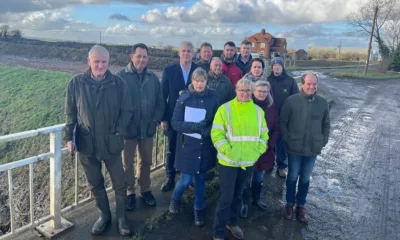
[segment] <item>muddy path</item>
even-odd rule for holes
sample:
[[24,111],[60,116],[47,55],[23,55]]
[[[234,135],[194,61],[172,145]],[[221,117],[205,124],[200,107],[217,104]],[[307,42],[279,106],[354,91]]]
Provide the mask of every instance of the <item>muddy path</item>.
[[[386,240],[395,240],[400,239],[400,163],[400,80],[369,81],[363,80],[342,80],[330,78],[321,72],[316,72],[320,79],[320,87],[334,98],[334,103],[330,112],[332,129],[329,142],[317,160],[312,176],[311,184],[306,206],[308,210],[310,220],[307,227],[296,221],[289,221],[283,218],[281,212],[285,197],[285,185],[284,180],[277,178],[274,172],[265,175],[262,197],[271,208],[270,212],[261,212],[253,207],[250,213],[250,218],[241,220],[240,225],[245,232],[245,239],[253,240],[292,239],[323,240],[373,240],[377,239]],[[171,216],[153,233],[148,235],[146,239],[163,239],[167,240],[184,239],[200,240],[205,239],[212,239],[212,227],[217,199],[208,204],[206,214],[206,226],[201,228],[194,227],[191,206],[186,206],[181,214],[177,216]],[[226,239],[234,239],[231,235],[227,234]],[[294,72],[295,76],[303,72]]]

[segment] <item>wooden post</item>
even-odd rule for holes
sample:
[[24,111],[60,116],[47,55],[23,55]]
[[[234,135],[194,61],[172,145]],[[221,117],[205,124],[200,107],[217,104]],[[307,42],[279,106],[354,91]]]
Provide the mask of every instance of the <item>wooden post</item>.
[[373,36],[375,26],[376,18],[377,18],[378,6],[375,6],[375,8],[373,20],[372,28],[371,30],[369,43],[368,47],[368,51],[366,63],[365,65],[363,74],[366,75],[368,70],[369,61],[371,50],[372,46],[371,48]]

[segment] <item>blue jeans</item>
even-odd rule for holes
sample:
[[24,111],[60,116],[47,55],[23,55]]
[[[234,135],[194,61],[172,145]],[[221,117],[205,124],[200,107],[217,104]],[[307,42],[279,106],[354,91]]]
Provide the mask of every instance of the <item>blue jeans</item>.
[[[286,183],[286,200],[287,204],[292,205],[296,204],[298,206],[304,206],[306,202],[306,197],[308,193],[310,178],[316,160],[316,156],[301,156],[295,155],[288,153],[288,173]],[[296,185],[299,178],[297,196],[296,193]]]
[[250,181],[259,183],[263,183],[264,175],[265,175],[265,171],[258,172],[254,171],[253,170],[252,178],[250,178],[247,182],[246,187],[250,187]]
[[184,192],[189,186],[192,182],[194,176],[195,179],[195,191],[194,208],[195,210],[199,210],[203,209],[204,196],[205,192],[205,173],[203,173],[192,175],[184,173],[181,173],[181,177],[180,178],[176,184],[172,196],[177,201],[181,200],[181,198]]
[[282,137],[282,135],[280,135],[277,142],[276,147],[276,158],[277,168],[280,169],[286,169],[288,165],[286,163],[287,156],[286,147],[285,143]]

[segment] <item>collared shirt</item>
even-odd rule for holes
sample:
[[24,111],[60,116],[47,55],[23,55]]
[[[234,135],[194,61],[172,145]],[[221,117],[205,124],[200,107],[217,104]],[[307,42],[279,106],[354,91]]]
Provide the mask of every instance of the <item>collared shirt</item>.
[[191,69],[191,65],[190,64],[189,68],[187,72],[184,67],[180,64],[182,71],[185,83],[185,85],[186,85],[188,81],[189,75]]
[[92,72],[91,75],[91,76],[93,80],[100,81],[105,79],[106,78],[106,74],[103,75],[102,79],[98,80],[97,80],[93,74]]

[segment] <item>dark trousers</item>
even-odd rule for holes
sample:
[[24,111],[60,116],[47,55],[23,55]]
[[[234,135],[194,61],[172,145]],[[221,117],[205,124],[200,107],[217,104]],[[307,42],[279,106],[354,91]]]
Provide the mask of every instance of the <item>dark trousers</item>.
[[286,146],[284,141],[281,135],[280,136],[278,139],[276,146],[276,161],[278,169],[286,169],[287,167],[287,157]]
[[171,129],[170,128],[167,134],[168,138],[168,146],[166,160],[165,166],[166,170],[166,174],[167,178],[172,179],[174,180],[176,175],[176,170],[174,167],[175,156],[176,150],[177,132]]
[[[96,158],[96,156],[83,154],[78,152],[78,157],[82,165],[90,187],[90,191],[91,191],[94,198],[102,198],[106,194],[104,182],[104,178],[101,169],[102,169],[102,165],[101,161]],[[125,176],[121,157],[120,155],[114,157],[110,159],[103,160],[108,171],[111,179],[113,188],[115,192],[115,196],[126,197],[126,185]]]
[[223,239],[225,234],[226,229],[226,225],[234,226],[238,226],[238,218],[241,206],[243,193],[245,185],[249,180],[253,172],[254,167],[248,167],[244,170],[238,167],[230,167],[219,165],[219,173],[220,189],[221,193],[219,201],[216,212],[213,229],[213,233],[214,237],[221,238]]

